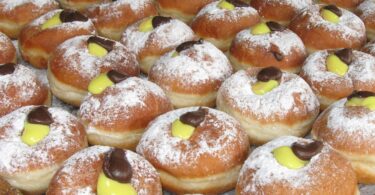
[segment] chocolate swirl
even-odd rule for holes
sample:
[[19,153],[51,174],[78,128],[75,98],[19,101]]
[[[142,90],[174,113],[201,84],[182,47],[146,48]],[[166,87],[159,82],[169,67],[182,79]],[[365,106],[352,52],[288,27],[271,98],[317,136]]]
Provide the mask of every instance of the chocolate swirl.
[[282,75],[282,73],[278,68],[274,67],[266,67],[268,68],[264,68],[258,73],[257,78],[258,81],[267,82],[271,80],[277,80],[281,79]]
[[190,125],[194,127],[198,127],[204,120],[207,113],[208,113],[208,109],[200,107],[197,111],[188,112],[180,116],[180,120],[182,123]]
[[266,24],[271,31],[283,31],[287,28],[283,26],[276,22],[270,21],[268,22],[266,22]]
[[352,63],[353,59],[353,53],[352,49],[348,48],[343,49],[339,50],[334,53],[338,58],[348,65],[350,65]]
[[366,91],[354,91],[352,94],[347,97],[347,100],[349,100],[353,98],[365,98],[373,96],[375,96],[375,93],[374,92]]
[[291,148],[293,152],[299,159],[304,160],[310,160],[313,156],[317,155],[321,151],[323,147],[323,143],[319,141],[315,140],[313,142],[309,143],[303,142],[305,143],[300,143],[296,142],[292,144]]
[[240,0],[225,0],[229,3],[230,3],[236,7],[249,7],[250,5]]
[[88,18],[80,13],[76,11],[67,9],[68,10],[63,10],[60,14],[60,19],[63,23],[67,22],[82,21],[84,22],[88,20]]
[[111,71],[107,72],[107,75],[110,80],[114,83],[118,83],[124,80],[125,80],[131,76],[126,75],[114,70],[109,70]]
[[336,15],[340,17],[342,16],[342,11],[336,6],[331,4],[331,5],[324,6],[322,9],[324,9],[328,10],[332,12]]
[[13,63],[5,63],[7,64],[0,65],[0,75],[5,75],[12,74],[15,70],[15,64]]
[[48,110],[48,107],[44,106],[40,106],[34,109],[30,112],[29,113],[27,117],[27,121],[30,123],[35,124],[49,125],[53,123],[53,119],[51,115]]
[[196,44],[203,44],[203,40],[201,39],[197,41],[188,41],[183,43],[179,45],[176,49],[177,52],[182,52],[180,51],[186,50],[192,47]]
[[153,16],[152,23],[153,28],[156,28],[163,24],[170,22],[172,19],[171,17],[155,16],[154,18]]
[[97,36],[91,36],[87,41],[88,45],[90,43],[95,43],[99,45],[105,49],[109,52],[112,51],[115,44],[115,42],[111,40],[102,38]]
[[122,149],[114,148],[106,154],[103,164],[102,168],[105,175],[109,178],[113,180],[117,181],[121,183],[130,183],[132,178],[132,168],[126,157],[126,151]]

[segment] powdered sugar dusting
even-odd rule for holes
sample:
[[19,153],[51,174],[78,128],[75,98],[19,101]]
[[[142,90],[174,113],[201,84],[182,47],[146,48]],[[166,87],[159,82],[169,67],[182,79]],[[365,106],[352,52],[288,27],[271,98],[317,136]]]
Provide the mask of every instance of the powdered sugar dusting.
[[[295,12],[297,12],[313,4],[313,1],[311,0],[263,0],[267,2],[267,4],[274,5],[285,5],[293,8]],[[263,7],[260,8],[263,9]]]
[[[232,103],[233,107],[238,108],[243,111],[250,110],[257,116],[266,118],[271,121],[279,118],[283,119],[288,112],[299,113],[304,113],[316,110],[319,106],[318,100],[309,86],[304,80],[295,74],[284,72],[280,82],[280,85],[271,91],[261,96],[254,94],[251,88],[252,85],[257,82],[256,76],[250,76],[243,69],[233,75],[223,83],[218,93],[220,97],[225,94]],[[299,96],[299,101],[303,104],[304,108],[300,109],[296,107],[295,95]]]
[[375,15],[375,1],[371,0],[366,0],[360,4],[357,8],[356,10],[361,12],[360,17],[365,20],[368,19],[374,15]]
[[40,8],[46,5],[55,3],[55,1],[53,0],[0,0],[0,7],[1,5],[5,5],[4,8],[8,10],[14,9],[16,7],[27,3],[31,3]]
[[[186,84],[185,88],[186,87],[192,87],[192,85],[198,85],[203,83],[219,81],[222,82],[231,75],[232,71],[232,67],[229,62],[227,58],[222,52],[209,42],[204,41],[204,44],[196,44],[192,47],[186,50],[181,51],[177,56],[173,56],[176,51],[174,50],[168,53],[163,56],[155,63],[150,72],[150,74],[154,75],[159,78],[173,78],[173,80],[178,80],[182,81],[181,84]],[[163,86],[168,90],[170,86]]]
[[251,169],[255,171],[253,176],[250,181],[245,181],[247,185],[243,191],[246,193],[258,193],[257,188],[261,186],[270,185],[274,182],[282,182],[291,187],[296,188],[306,188],[307,186],[314,185],[315,180],[309,176],[317,174],[315,168],[319,166],[319,159],[322,158],[330,152],[329,146],[325,145],[322,150],[319,154],[314,156],[306,166],[300,169],[290,169],[279,164],[273,156],[272,151],[276,148],[283,146],[290,146],[297,141],[306,142],[306,139],[289,136],[285,136],[276,139],[264,145],[259,147],[254,150],[246,161],[240,172],[239,182],[244,182],[242,178],[247,176],[243,175],[247,170]]
[[0,119],[0,127],[3,131],[0,137],[0,152],[2,156],[0,160],[0,170],[3,174],[12,173],[25,171],[31,163],[40,166],[40,165],[53,166],[56,162],[53,161],[51,154],[49,154],[50,150],[56,150],[57,147],[60,153],[72,147],[72,144],[80,144],[69,141],[75,136],[81,132],[77,131],[73,131],[69,124],[76,123],[77,119],[72,115],[65,111],[59,108],[49,108],[48,110],[51,114],[54,121],[50,126],[50,132],[45,138],[36,145],[30,147],[21,141],[21,135],[24,128],[24,123],[28,113],[36,106],[27,106],[19,109],[1,118]]
[[[152,4],[152,0],[136,0],[138,1],[130,0],[119,0],[108,3],[103,3],[97,6],[101,9],[107,9],[114,8],[120,6],[128,5],[132,10],[132,11],[137,12],[144,9],[148,4]],[[117,15],[117,12],[120,10],[112,9],[114,10],[113,15]]]
[[375,57],[365,53],[357,51],[353,51],[354,55],[354,60],[349,67],[349,72],[348,70],[349,77],[351,77],[353,81],[370,82],[375,82]]
[[278,52],[280,52],[285,55],[289,55],[292,51],[294,49],[298,51],[305,51],[305,47],[301,39],[294,33],[288,29],[287,29],[283,31],[276,31],[262,35],[253,35],[249,29],[245,29],[236,35],[234,44],[243,42],[246,43],[248,48],[253,48],[254,46],[259,47],[265,48],[266,50],[270,50],[271,48],[276,46],[278,48]]
[[208,19],[215,20],[219,20],[219,19],[228,21],[232,21],[234,22],[243,17],[249,16],[258,15],[257,11],[253,8],[249,6],[250,7],[237,7],[233,10],[222,9],[217,6],[221,2],[219,1],[215,1],[211,3],[202,8],[197,15],[196,18],[199,18],[200,16],[207,15]]

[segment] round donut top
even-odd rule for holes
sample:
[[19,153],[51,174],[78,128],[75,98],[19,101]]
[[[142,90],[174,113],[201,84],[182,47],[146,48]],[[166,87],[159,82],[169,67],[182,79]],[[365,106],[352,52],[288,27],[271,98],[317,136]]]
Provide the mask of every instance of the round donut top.
[[231,21],[235,22],[241,18],[256,15],[258,15],[257,11],[253,8],[249,6],[247,7],[236,7],[232,10],[223,9],[218,7],[219,2],[221,1],[215,1],[211,3],[202,8],[198,13],[196,17],[197,18],[202,17],[200,16],[205,16],[210,20],[220,20]]
[[365,28],[364,24],[360,18],[351,12],[341,8],[339,8],[342,12],[342,16],[337,24],[332,23],[326,20],[321,16],[320,11],[322,5],[316,4],[317,5],[312,5],[306,9],[297,16],[295,16],[299,18],[307,16],[307,28],[310,29],[318,28],[322,28],[330,32],[337,32],[336,36],[341,36],[343,39],[347,39],[361,37],[365,34]]
[[125,31],[122,36],[121,41],[126,46],[132,51],[138,55],[143,49],[148,47],[152,45],[156,45],[163,50],[175,47],[184,42],[194,39],[195,37],[194,33],[190,27],[181,21],[176,19],[173,19],[166,23],[162,24],[156,28],[151,31],[147,32],[141,32],[138,30],[140,23],[149,18],[144,19],[139,21],[128,27]]
[[57,47],[51,60],[50,64],[52,72],[58,75],[61,74],[63,78],[65,75],[76,76],[77,80],[72,80],[61,78],[64,81],[81,87],[82,89],[86,90],[88,85],[91,80],[102,72],[106,70],[114,69],[131,75],[138,75],[139,69],[135,54],[131,52],[123,45],[117,41],[113,41],[113,46],[111,51],[104,57],[98,57],[89,53],[87,40],[93,36],[87,35],[77,36],[66,41]]
[[[51,182],[52,186],[57,186],[61,187],[54,192],[62,192],[62,194],[73,194],[96,195],[97,180],[92,178],[98,177],[101,171],[105,154],[113,148],[105,146],[93,146],[82,150],[70,157],[56,174]],[[141,156],[129,150],[126,150],[126,157],[131,166],[133,175],[131,181],[132,186],[136,189],[138,195],[147,195],[151,193],[146,189],[142,188],[142,186],[149,185],[155,185],[155,183],[160,183],[158,174],[153,166]],[[86,174],[76,174],[79,173],[84,173],[88,166],[96,170]]]
[[372,18],[375,14],[375,1],[371,0],[366,0],[360,4],[356,9],[357,13],[359,10],[359,16],[364,20],[370,19],[371,16]]
[[171,124],[182,115],[188,112],[198,110],[199,107],[191,107],[174,110],[160,116],[150,123],[142,137],[136,150],[140,154],[144,156],[157,168],[175,175],[194,177],[195,176],[207,176],[210,174],[216,174],[214,170],[221,169],[228,170],[241,163],[246,158],[249,147],[248,139],[245,132],[241,128],[239,124],[235,119],[223,112],[213,109],[207,108],[208,110],[204,120],[196,129],[191,137],[186,140],[172,136],[171,129]]
[[[15,69],[13,73],[4,75],[0,75],[0,105],[3,107],[11,107],[14,103],[15,99],[18,101],[27,101],[33,97],[37,96],[42,89],[47,87],[37,76],[35,72],[29,68],[19,64],[15,65]],[[13,89],[17,90],[13,94],[13,96],[9,96],[5,92]]]
[[[152,3],[152,0],[136,0],[138,1],[130,0],[116,0],[118,1],[108,2],[103,3],[88,9],[95,9],[95,7],[99,7],[101,9],[112,9],[115,7],[127,5],[131,8],[130,9],[136,12],[143,10],[145,7],[151,3]],[[120,10],[114,10],[113,15],[117,15]]]
[[0,7],[4,6],[4,9],[7,10],[11,10],[17,7],[22,5],[31,3],[32,4],[39,8],[41,8],[44,6],[53,4],[57,4],[55,0],[0,0]]
[[[309,143],[313,141],[311,140],[289,136],[283,136],[265,144],[257,148],[253,151],[245,162],[240,172],[240,178],[239,182],[244,182],[241,179],[248,177],[245,175],[250,170],[254,171],[251,179],[246,180],[246,187],[242,190],[247,194],[257,193],[257,189],[262,186],[271,185],[275,183],[283,183],[283,184],[297,189],[301,188],[308,189],[308,186],[316,186],[316,183],[321,182],[319,178],[322,177],[328,177],[320,173],[324,167],[336,162],[331,162],[329,157],[332,153],[332,149],[328,145],[324,145],[320,153],[312,157],[308,164],[304,167],[299,169],[290,169],[279,164],[273,155],[272,151],[277,148],[283,146],[291,146],[295,141]],[[337,167],[334,171],[341,172],[347,172],[348,170]]]
[[174,56],[178,51],[174,50],[161,57],[153,66],[150,71],[150,76],[166,84],[166,85],[162,85],[169,91],[175,85],[172,83],[178,82],[179,88],[188,88],[207,83],[223,82],[226,78],[230,76],[232,72],[232,67],[226,56],[212,44],[204,40],[201,44],[198,43],[187,49],[178,52],[178,56]]
[[10,38],[9,38],[4,34],[0,32],[0,64],[5,63],[12,62],[16,57],[16,50]]
[[[90,29],[92,32],[93,35],[95,33],[95,29],[93,24],[91,20],[89,19],[86,21],[81,21],[65,22],[61,24],[51,28],[45,29],[46,30],[53,29],[57,29],[67,31],[79,28],[84,29]],[[35,27],[40,26],[55,15],[56,14],[64,10],[61,9],[56,9],[58,10],[53,10],[45,14],[34,20],[26,26],[29,27]]]
[[[275,6],[280,5],[285,5],[292,8],[296,11],[302,10],[303,9],[313,4],[312,0],[265,0],[266,4]],[[265,9],[271,7],[264,7]],[[263,9],[263,7],[260,7],[260,9]]]
[[[87,131],[93,130],[94,126],[103,126],[110,127],[114,130],[117,128],[123,129],[125,125],[115,125],[124,121],[133,120],[140,120],[150,111],[152,107],[162,106],[157,104],[169,102],[168,98],[160,87],[153,83],[136,77],[131,77],[106,89],[105,91],[98,95],[90,95],[86,97],[81,105],[79,112],[79,115],[82,120],[88,123]],[[143,110],[146,113],[142,113]]]
[[50,167],[63,162],[71,155],[85,146],[85,135],[84,128],[75,116],[64,110],[59,108],[47,108],[53,119],[53,123],[49,125],[50,127],[50,132],[46,137],[34,146],[29,146],[22,142],[21,136],[28,113],[37,106],[27,106],[16,110],[5,116],[0,119],[0,152],[2,156],[0,160],[0,171],[2,175],[27,171],[32,171],[46,166]]
[[359,81],[364,82],[375,81],[375,58],[368,54],[358,51],[353,50],[353,60],[349,67],[347,74],[342,77],[334,73],[327,70],[326,65],[326,60],[330,53],[331,52],[324,50],[315,52],[308,57],[305,62],[302,68],[302,71],[307,78],[312,81],[319,83],[325,83],[329,82],[331,86],[332,85],[340,84],[342,80],[350,81]]
[[261,96],[255,94],[252,90],[251,86],[257,82],[257,73],[262,69],[256,68],[251,68],[246,71],[243,70],[239,71],[230,77],[223,83],[218,92],[219,96],[224,96],[229,103],[233,107],[239,110],[243,113],[249,113],[259,119],[262,118],[271,121],[282,120],[288,117],[288,114],[292,113],[297,114],[304,114],[315,111],[319,108],[319,102],[309,85],[299,76],[288,72],[283,72],[279,86],[275,88],[271,91]]
[[271,50],[271,48],[279,52],[285,56],[290,55],[296,50],[300,52],[305,52],[305,47],[302,41],[295,33],[288,29],[281,31],[276,31],[262,35],[253,35],[249,29],[245,29],[237,34],[232,44],[243,44],[248,48],[261,47],[267,50]]

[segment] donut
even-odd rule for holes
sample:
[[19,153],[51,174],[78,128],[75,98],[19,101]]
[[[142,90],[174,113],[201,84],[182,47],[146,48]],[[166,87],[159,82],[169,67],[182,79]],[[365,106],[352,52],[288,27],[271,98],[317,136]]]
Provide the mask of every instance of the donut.
[[375,92],[357,91],[351,95],[338,101],[325,110],[316,121],[313,126],[312,133],[313,137],[329,144],[338,152],[348,159],[355,170],[359,183],[375,184],[375,163],[374,159],[375,151],[375,141],[374,137],[375,127],[374,123],[375,119],[375,106],[374,102],[375,96]]
[[119,42],[113,41],[102,37],[86,35],[77,36],[67,40],[58,46],[50,56],[47,76],[48,77],[52,93],[60,99],[72,105],[79,106],[88,92],[88,87],[91,80],[92,80],[101,73],[107,72],[110,70],[115,70],[130,76],[135,76],[139,75],[140,71],[135,55]]
[[236,34],[242,30],[249,27],[254,25],[260,21],[260,18],[256,10],[240,0],[223,0],[219,1],[215,1],[207,5],[201,9],[197,15],[193,20],[191,26],[195,33],[200,37],[211,42],[220,49],[224,51],[228,50],[233,39]]
[[293,18],[294,17],[300,12],[308,7],[313,4],[313,0],[265,0],[267,1],[261,0],[251,0],[250,5],[256,9],[261,17],[266,21],[274,21],[279,23],[283,25],[288,25]]
[[227,113],[235,118],[241,123],[242,127],[246,130],[251,143],[259,145],[267,142],[275,138],[286,135],[303,136],[310,130],[313,123],[319,113],[319,101],[307,83],[302,78],[295,74],[281,71],[273,66],[266,68],[250,68],[247,70],[238,71],[226,80],[219,89],[217,99],[217,108]]
[[193,0],[187,1],[165,0],[155,0],[156,5],[158,9],[158,12],[163,16],[169,16],[175,18],[176,18],[189,24],[194,17],[199,11],[201,9],[206,5],[214,1],[215,0]]
[[149,80],[155,83],[161,87],[169,98],[175,108],[195,106],[215,106],[217,92],[222,82],[232,74],[232,67],[229,61],[223,53],[212,44],[202,40],[197,41],[191,41],[183,43],[174,50],[161,57],[152,67],[149,74]]
[[365,25],[368,39],[373,40],[375,40],[375,2],[371,0],[365,0],[355,9],[355,13],[361,18]]
[[126,28],[126,27],[135,22],[146,17],[157,15],[157,11],[153,1],[151,0],[136,0],[138,1],[130,0],[119,0],[100,4],[90,7],[85,13],[91,19],[100,35],[109,38],[116,40],[120,40],[122,34]]
[[42,81],[38,78],[37,74],[29,68],[19,64],[8,63],[0,65],[0,117],[5,115],[21,107],[29,105],[51,105],[51,98],[49,90],[47,84]]
[[111,0],[59,0],[59,2],[62,8],[67,9],[75,10],[77,11],[84,12],[85,10],[86,9],[92,6],[102,3],[111,2]]
[[330,146],[319,141],[289,136],[283,136],[255,149],[249,156],[241,170],[236,188],[236,195],[259,194],[272,194],[276,195],[289,194],[304,194],[359,195],[356,176],[349,162],[330,147]]
[[191,28],[182,22],[178,20],[167,17],[157,16],[152,16],[141,20],[131,25],[126,29],[122,35],[121,42],[133,52],[136,53],[140,66],[142,72],[147,73],[151,67],[160,56],[172,50],[180,44],[184,42],[189,41],[196,39],[195,35]]
[[359,49],[366,43],[366,31],[365,26],[361,19],[351,12],[333,5],[323,6],[325,5],[315,4],[317,5],[312,5],[304,10],[291,21],[289,28],[297,34],[303,41],[309,53],[311,53],[317,50],[348,48]]
[[[78,114],[81,120],[86,127],[89,143],[93,145],[104,145],[130,149],[134,149],[138,143],[145,129],[149,122],[158,116],[172,109],[172,106],[168,98],[160,87],[153,83],[136,77],[129,77],[113,70],[107,73],[101,74],[90,83],[92,89],[90,90],[93,94],[86,97],[80,107]],[[107,87],[100,86],[107,80],[116,81]],[[96,90],[101,88],[104,90]]]
[[16,63],[17,59],[17,54],[16,49],[13,44],[11,40],[4,34],[0,32],[0,64],[11,63]]
[[358,5],[364,1],[365,0],[319,0],[321,3],[335,5],[339,7],[341,7],[348,10],[353,11]]
[[93,23],[89,19],[78,12],[70,10],[55,10],[47,13],[36,19],[30,23],[21,31],[19,39],[19,48],[23,59],[37,68],[47,68],[48,60],[50,53],[60,44],[66,40],[75,36],[82,35],[95,34],[95,29]]
[[47,191],[46,195],[54,195],[58,194],[73,195],[78,195],[82,194],[93,195],[124,194],[129,195],[163,195],[159,176],[154,167],[141,156],[129,150],[126,150],[104,146],[92,146],[78,152],[68,159],[64,164],[57,172],[53,178]]
[[275,22],[260,22],[252,28],[243,30],[236,35],[229,49],[229,58],[235,70],[246,69],[249,67],[257,67],[274,66],[286,71],[293,72],[299,72],[300,69],[307,55],[306,50],[302,41],[295,33]]
[[370,54],[375,57],[375,40],[369,42],[360,50],[366,53]]
[[27,193],[33,194],[37,194],[45,192],[52,177],[66,159],[67,159],[76,152],[87,146],[86,136],[84,127],[75,116],[60,108],[50,108],[42,106],[27,106],[18,109],[0,118],[0,153],[1,157],[0,164],[0,176],[13,186]]
[[245,133],[237,121],[223,112],[205,107],[190,107],[175,110],[167,113],[157,118],[151,122],[137,147],[137,152],[146,158],[158,171],[160,175],[163,188],[176,193],[193,194],[219,194],[234,188],[236,183],[239,171],[250,150],[249,143]]
[[58,8],[58,3],[54,0],[4,0],[0,2],[0,32],[4,33],[8,36],[13,39],[17,39],[19,35],[22,28],[30,22],[42,15],[48,12]]
[[343,98],[348,96],[355,91],[360,91],[365,90],[375,92],[375,58],[372,56],[359,51],[353,51],[350,49],[343,49],[335,51],[329,51],[325,50],[312,53],[306,60],[299,75],[309,84],[319,100],[322,111],[323,110],[333,103]]

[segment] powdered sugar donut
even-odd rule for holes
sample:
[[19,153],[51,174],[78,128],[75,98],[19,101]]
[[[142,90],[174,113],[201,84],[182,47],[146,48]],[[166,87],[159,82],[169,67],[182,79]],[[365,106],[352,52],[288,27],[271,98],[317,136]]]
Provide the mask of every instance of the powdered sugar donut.
[[105,89],[101,94],[93,94],[86,97],[80,107],[79,116],[86,127],[89,143],[97,145],[107,145],[131,149],[135,148],[145,129],[149,122],[158,116],[172,109],[172,106],[168,98],[160,87],[153,83],[136,77],[131,77]]
[[[273,67],[264,69],[256,68],[251,68],[246,71],[243,70],[239,71],[226,80],[219,89],[217,100],[217,108],[227,113],[236,118],[247,132],[251,143],[258,144],[262,144],[278,137],[285,135],[304,136],[310,129],[319,112],[319,102],[315,95],[307,83],[297,75],[285,72],[278,72]],[[261,84],[264,88],[264,94],[260,94],[256,90]],[[268,84],[277,83],[271,89]],[[267,82],[268,86],[264,86]]]
[[355,13],[361,18],[364,23],[366,27],[366,31],[368,39],[373,40],[375,39],[375,2],[371,0],[365,0],[355,9]]
[[352,11],[364,0],[318,0],[322,3],[329,4],[333,4],[339,7],[341,7],[351,11]]
[[[235,70],[246,69],[249,67],[259,67],[274,66],[286,71],[293,72],[299,72],[301,66],[307,55],[303,42],[296,34],[277,23],[273,22],[268,22],[266,23],[261,23],[255,26],[250,30],[246,29],[237,34],[231,45],[229,52],[229,58]],[[259,26],[266,25],[269,30],[269,32],[255,33],[259,27]]]
[[30,22],[42,15],[48,12],[58,8],[58,3],[54,0],[2,0],[0,3],[0,31],[4,33],[8,36],[13,39],[17,39],[22,28]]
[[[310,55],[306,60],[300,74],[303,79],[309,84],[319,99],[322,111],[334,102],[349,95],[355,91],[370,91],[375,92],[375,59],[373,56],[357,51],[353,51],[347,52],[346,56],[341,56],[350,60],[347,65],[348,69],[344,72],[344,76],[331,71],[327,67],[327,59],[335,53],[325,50],[316,52]],[[338,50],[336,53],[341,51],[341,53],[345,50]]]
[[119,0],[115,1],[112,1],[96,5],[91,7],[85,11],[86,15],[92,20],[100,35],[109,38],[116,40],[119,40],[126,27],[135,22],[148,16],[157,15],[157,11],[152,0],[136,0],[138,1],[130,0]]
[[[344,9],[338,8],[334,6],[325,6],[317,4],[309,7],[302,12],[291,21],[289,28],[297,34],[303,41],[309,53],[311,53],[317,50],[331,49],[350,48],[358,49],[364,45],[366,41],[366,31],[364,23],[354,14]],[[323,19],[322,10],[327,10],[333,14],[335,19]]]
[[184,42],[193,40],[196,38],[191,28],[184,23],[178,20],[170,18],[158,16],[154,16],[139,21],[128,27],[122,35],[121,42],[126,46],[133,52],[137,54],[137,57],[139,61],[141,70],[145,73],[148,73],[151,67],[160,56],[172,50],[180,44]]
[[[317,143],[316,141],[288,136],[286,136],[274,140],[266,144],[255,149],[246,161],[241,171],[236,188],[236,194],[240,195],[251,194],[273,194],[277,195],[286,194],[325,194],[340,195],[342,194],[355,195],[359,194],[356,177],[354,172],[350,165],[350,163],[337,153],[327,144],[322,145]],[[299,162],[298,152],[308,155],[309,159],[304,161],[305,164],[301,167],[295,168],[286,167],[283,163],[289,164]],[[277,150],[282,148],[285,152],[285,149],[291,151],[278,156],[275,155]]]
[[[37,194],[45,192],[52,177],[66,159],[67,159],[76,152],[87,146],[86,136],[83,125],[79,122],[77,118],[62,109],[32,106],[27,106],[19,109],[1,118],[0,119],[0,153],[2,157],[0,160],[0,176],[6,180],[13,186],[29,193]],[[42,137],[38,137],[37,132],[43,130],[48,127],[48,132]]]
[[[116,167],[122,171],[118,174],[130,173],[131,177],[128,182],[135,190],[137,195],[162,195],[162,191],[159,176],[154,167],[141,156],[128,150],[117,149],[104,146],[93,146],[78,152],[68,159],[61,168],[55,175],[51,182],[51,183],[46,194],[51,195],[59,194],[70,195],[82,194],[89,195],[96,195],[98,192],[98,187],[101,175],[105,172],[104,168],[109,154],[115,150],[119,150],[125,153],[126,164],[119,164],[121,165],[130,167]],[[125,193],[127,192],[123,191],[121,192]]]
[[17,57],[16,49],[13,44],[11,40],[4,34],[0,32],[0,64],[11,63],[16,63]]
[[[241,167],[243,162],[247,156],[249,149],[249,143],[245,133],[236,120],[224,113],[213,109],[207,108],[190,107],[175,110],[167,113],[157,118],[151,122],[137,147],[137,152],[145,157],[158,171],[160,175],[163,187],[168,190],[178,193],[193,193],[218,194],[226,191],[234,187]],[[190,132],[190,137],[185,137],[186,130]],[[191,127],[193,131],[187,130]],[[194,122],[194,127],[190,125]]]
[[228,50],[233,39],[236,34],[242,30],[251,26],[252,26],[260,21],[260,18],[256,10],[249,5],[239,0],[231,1],[227,2],[235,7],[232,9],[228,9],[220,6],[224,0],[222,1],[215,1],[207,5],[201,9],[197,15],[193,20],[191,26],[195,33],[200,37],[214,44],[215,46],[224,51]]
[[211,43],[202,40],[198,41],[192,41],[186,42],[177,47],[177,49],[170,52],[161,57],[152,67],[149,74],[149,80],[154,82],[162,88],[170,99],[173,105],[178,108],[182,107],[197,106],[214,106],[216,103],[216,97],[217,91],[224,80],[232,74],[232,67],[225,55]]
[[113,0],[59,0],[59,2],[62,8],[67,9],[75,10],[79,11],[83,11],[87,8],[91,7],[92,6],[101,3],[110,2]]

